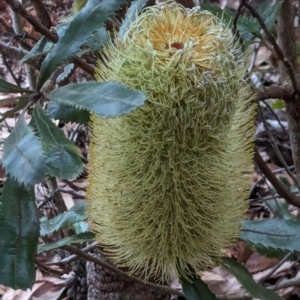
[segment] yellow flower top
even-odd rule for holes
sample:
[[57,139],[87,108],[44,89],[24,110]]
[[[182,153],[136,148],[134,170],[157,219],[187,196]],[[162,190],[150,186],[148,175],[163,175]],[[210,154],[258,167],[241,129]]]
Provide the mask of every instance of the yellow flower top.
[[188,276],[191,270],[199,271],[211,266],[221,255],[221,248],[228,246],[238,237],[246,206],[248,179],[241,175],[251,164],[254,107],[251,103],[253,97],[244,78],[246,73],[246,59],[235,46],[231,32],[215,16],[198,8],[186,9],[172,1],[160,6],[149,7],[133,22],[124,36],[108,43],[96,70],[98,81],[115,80],[132,88],[145,91],[148,97],[145,104],[129,114],[118,118],[108,119],[93,115],[91,123],[92,134],[91,139],[87,198],[89,206],[89,216],[98,241],[105,247],[105,252],[117,265],[129,267],[131,272],[146,279],[153,276],[162,280],[168,280],[173,272]]

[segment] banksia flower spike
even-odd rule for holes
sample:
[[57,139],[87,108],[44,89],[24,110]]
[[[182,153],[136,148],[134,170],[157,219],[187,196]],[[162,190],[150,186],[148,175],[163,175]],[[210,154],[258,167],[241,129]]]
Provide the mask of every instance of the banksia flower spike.
[[91,122],[92,132],[89,163],[88,192],[89,216],[98,241],[105,247],[105,253],[120,266],[126,266],[135,274],[142,274],[145,279],[154,276],[167,281],[174,272],[188,277],[192,267],[195,271],[206,269],[221,257],[221,249],[228,246],[238,237],[246,207],[248,179],[242,174],[251,167],[254,107],[251,103],[253,99],[249,86],[244,79],[247,67],[246,60],[236,47],[231,32],[217,17],[199,8],[187,9],[173,2],[168,2],[161,6],[149,7],[133,22],[124,36],[109,42],[104,51],[105,62],[99,62],[96,72],[99,81],[113,80],[146,92],[148,97],[145,105],[127,115],[110,119],[93,115]]

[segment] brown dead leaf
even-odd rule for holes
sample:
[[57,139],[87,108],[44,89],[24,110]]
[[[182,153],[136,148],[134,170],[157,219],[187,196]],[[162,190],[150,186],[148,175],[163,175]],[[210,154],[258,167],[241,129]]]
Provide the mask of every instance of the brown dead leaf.
[[206,271],[201,273],[201,278],[208,286],[210,290],[214,293],[219,295],[238,294],[245,292],[245,291],[242,286],[233,275],[229,274],[227,271],[220,267],[216,267],[210,272]]
[[246,243],[242,241],[238,241],[237,243],[238,251],[237,262],[242,263],[242,264],[247,262],[249,258],[253,253],[253,251]]
[[278,259],[276,258],[269,258],[265,256],[263,256],[256,252],[254,252],[249,258],[245,264],[245,266],[249,271],[249,272],[253,274],[254,273],[260,272],[269,268],[272,267],[278,263]]

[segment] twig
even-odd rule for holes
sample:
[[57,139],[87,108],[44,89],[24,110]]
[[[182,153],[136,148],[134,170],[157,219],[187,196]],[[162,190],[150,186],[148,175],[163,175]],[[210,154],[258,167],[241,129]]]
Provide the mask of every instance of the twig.
[[11,8],[14,12],[18,13],[31,24],[36,31],[41,33],[51,41],[55,43],[59,40],[58,36],[49,30],[42,24],[31,14],[30,14],[18,0],[4,0]]
[[55,177],[49,177],[47,180],[47,184],[48,188],[51,192],[53,195],[53,199],[58,211],[58,213],[62,213],[68,210],[63,198],[59,190],[56,179]]
[[53,269],[50,267],[45,265],[38,261],[38,259],[35,259],[35,261],[36,265],[40,268],[45,272],[47,273],[56,275],[60,277],[64,275],[64,272],[57,270]]
[[73,57],[72,60],[72,62],[92,76],[94,77],[95,73],[95,72],[94,68],[83,59],[79,57]]
[[172,294],[173,295],[184,296],[184,293],[181,292],[170,288],[171,287],[164,286],[149,282],[146,282],[136,277],[128,275],[127,273],[104,261],[96,258],[91,255],[87,254],[78,248],[73,246],[67,245],[69,246],[65,246],[61,247],[63,249],[69,252],[77,255],[85,259],[101,266],[115,273],[120,276],[125,277],[141,285],[158,290],[164,293]]
[[[15,34],[20,35],[22,35],[23,31],[23,27],[21,18],[20,14],[11,9],[11,13],[12,23]],[[29,68],[31,67],[25,63],[24,66],[25,70],[28,80],[30,89],[34,90],[36,85],[36,79],[34,75],[33,69]],[[22,43],[20,38],[19,42],[22,47]]]
[[241,13],[241,11],[244,5],[244,1],[246,0],[242,0],[239,5],[237,10],[235,16],[233,23],[233,30],[232,30],[233,32],[237,37],[241,44],[243,44],[243,40],[238,30],[237,29],[237,22],[239,17]]
[[289,252],[286,256],[277,263],[269,272],[258,281],[260,283],[262,283],[268,279],[273,275],[275,271],[279,269],[283,264],[284,263],[288,260],[293,253],[291,252]]
[[24,50],[21,48],[19,48],[12,46],[6,44],[1,41],[0,42],[0,46],[1,52],[5,54],[7,56],[12,57],[19,60],[23,58],[28,52]]
[[2,55],[3,61],[4,64],[12,77],[17,85],[19,86],[20,84],[20,82],[15,75],[11,68],[6,59],[6,56],[3,50],[2,49],[1,44],[0,47],[0,51]]
[[289,135],[286,129],[282,124],[278,116],[274,111],[270,105],[265,101],[263,101],[264,105],[266,105],[266,106],[274,117],[280,126],[285,135],[288,137]]
[[80,187],[73,183],[67,180],[64,180],[62,181],[69,185],[69,187],[76,191],[86,191],[86,188],[84,187]]
[[256,149],[254,159],[255,162],[262,172],[274,187],[280,196],[284,198],[289,203],[295,206],[300,208],[300,198],[292,193],[284,187],[284,186],[277,178],[269,168],[260,155]]
[[[276,285],[271,286],[267,287],[267,289],[275,291],[278,290],[294,286],[299,286],[300,284],[300,277],[298,276],[297,276],[294,278],[285,280]],[[241,293],[243,294],[225,295],[219,295],[216,297],[220,300],[237,300],[241,299],[245,300],[252,299],[248,293]]]
[[261,101],[269,99],[281,99],[287,101],[285,102],[290,102],[294,101],[294,91],[291,85],[287,84],[280,86],[261,87],[253,91],[257,94],[256,101]]
[[63,193],[69,194],[78,199],[86,199],[86,196],[83,195],[78,193],[75,191],[70,189],[58,188],[59,191]]
[[[300,91],[298,87],[294,69],[292,63],[285,56],[283,52],[277,43],[275,38],[268,29],[265,23],[261,17],[256,11],[247,1],[243,1],[244,6],[248,9],[252,16],[257,19],[259,23],[267,37],[269,41],[272,45],[279,58],[283,63],[287,70],[287,72],[289,76],[293,87],[295,91],[299,98],[300,98]],[[292,28],[289,30],[293,30],[293,26]]]
[[298,189],[300,192],[300,186],[298,181],[291,171],[288,167],[286,162],[278,148],[278,147],[271,132],[269,128],[269,126],[265,119],[260,106],[258,106],[258,108],[262,117],[263,124],[267,131],[267,133],[271,141],[272,146],[278,158],[288,174],[293,181],[295,185]]
[[[73,261],[78,259],[79,256],[77,254],[73,254],[59,261],[55,262],[46,263],[47,266],[56,265],[62,265],[67,264]],[[98,242],[95,242],[91,244],[82,249],[81,250],[81,251],[86,252],[88,252],[94,249],[98,244]]]

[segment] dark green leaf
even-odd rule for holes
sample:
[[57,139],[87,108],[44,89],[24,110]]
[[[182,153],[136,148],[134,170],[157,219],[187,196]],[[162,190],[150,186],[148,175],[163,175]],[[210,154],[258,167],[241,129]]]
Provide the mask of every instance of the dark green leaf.
[[85,203],[79,203],[75,205],[70,209],[70,210],[53,218],[49,220],[41,220],[40,223],[41,228],[40,229],[40,235],[43,236],[48,235],[62,228],[69,227],[73,225],[78,222],[85,220],[87,218],[86,214],[86,210],[87,206]]
[[90,115],[89,111],[83,109],[79,109],[73,106],[64,104],[61,104],[54,101],[51,101],[48,106],[47,113],[48,116],[53,119],[57,120],[61,120],[67,122],[74,122],[86,125],[88,124],[90,119]]
[[65,246],[65,245],[69,245],[73,243],[78,243],[87,242],[95,239],[95,234],[87,231],[87,232],[82,233],[64,238],[58,241],[47,244],[42,245],[38,246],[38,253],[45,251],[53,250],[54,249]]
[[0,92],[3,93],[32,93],[35,92],[30,90],[24,89],[16,85],[10,83],[0,78]]
[[43,36],[34,46],[23,58],[20,63],[22,64],[29,61],[33,59],[37,59],[44,55],[45,55],[50,51],[53,46],[53,43]]
[[121,26],[119,30],[119,34],[122,38],[128,29],[130,25],[135,19],[135,18],[142,10],[148,1],[149,0],[135,0],[137,1],[132,1],[130,8],[129,8],[124,20],[123,21]]
[[34,186],[26,187],[20,184],[12,178],[8,177],[4,184],[0,201],[0,249],[1,257],[0,280],[0,284],[16,289],[24,289],[31,288],[35,280],[35,256],[37,249],[39,234],[39,223],[37,210],[35,202]]
[[207,286],[201,279],[197,277],[192,279],[192,283],[186,279],[182,277],[180,280],[182,284],[183,291],[185,295],[186,300],[217,300],[217,297],[211,292]]
[[146,99],[146,95],[142,91],[134,90],[115,82],[106,82],[102,83],[94,82],[85,82],[87,83],[74,84],[70,84],[66,86],[58,88],[46,95],[48,99],[56,102],[62,104],[72,105],[78,108],[84,109],[102,116],[111,117],[128,113],[144,103]]
[[251,221],[247,220],[243,222],[243,227],[240,238],[243,240],[252,244],[255,246],[260,245],[267,248],[272,248],[293,251],[300,251],[300,220],[270,219],[262,219],[264,220]]
[[48,117],[44,112],[41,106],[37,104],[33,112],[34,120],[41,140],[43,145],[43,150],[45,154],[45,160],[47,164],[48,169],[47,171],[49,175],[58,177],[60,179],[70,179],[78,176],[82,172],[83,168],[81,160],[78,149],[64,134]]
[[26,184],[33,184],[42,181],[45,176],[46,166],[44,161],[42,145],[41,143],[35,135],[33,131],[25,122],[23,117],[20,117],[13,131],[4,143],[3,156],[3,160],[2,162],[3,166],[10,175],[14,177],[19,181]]
[[263,287],[256,283],[247,269],[243,266],[231,258],[227,257],[222,259],[223,264],[222,262],[224,268],[230,273],[236,277],[236,278],[243,286],[252,297],[257,298],[261,300],[284,300],[279,295],[274,292]]
[[39,90],[54,70],[59,66],[67,59],[76,53],[87,38],[89,38],[96,29],[102,26],[106,19],[116,11],[120,6],[126,2],[126,0],[89,0],[87,3],[73,19],[70,24],[66,32],[59,40],[52,50],[48,55],[42,65],[39,79],[38,80],[37,87]]

